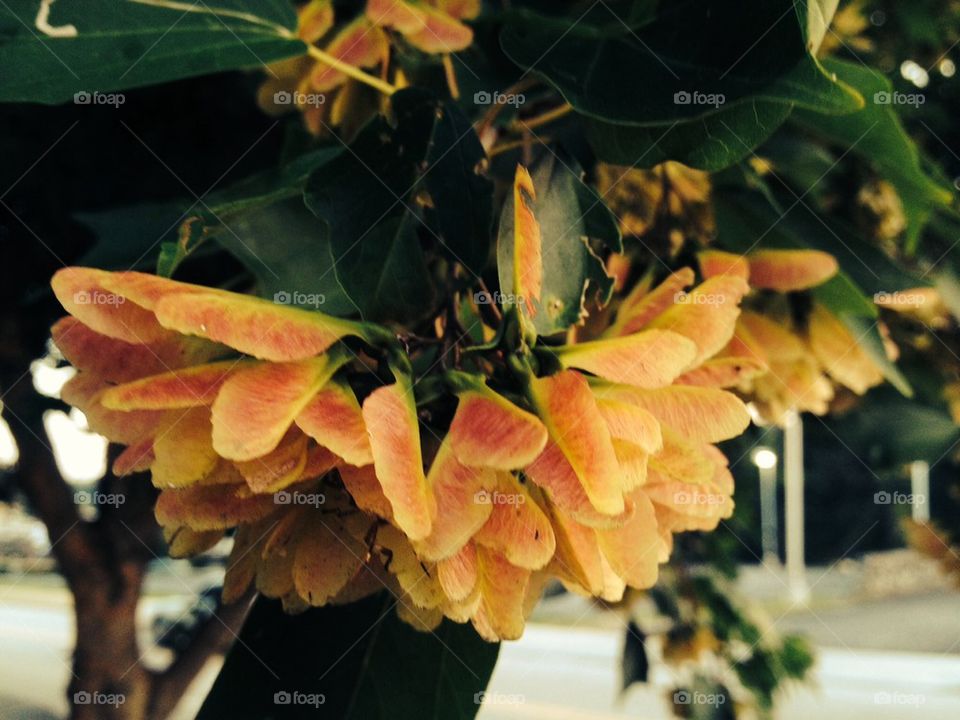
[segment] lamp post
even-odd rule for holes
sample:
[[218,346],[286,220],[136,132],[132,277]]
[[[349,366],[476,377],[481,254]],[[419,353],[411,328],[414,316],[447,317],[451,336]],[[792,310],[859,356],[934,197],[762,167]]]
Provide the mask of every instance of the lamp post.
[[780,566],[778,529],[777,472],[778,456],[772,449],[765,447],[759,447],[752,454],[752,460],[758,469],[761,524],[761,539],[763,563]]
[[912,519],[919,523],[930,521],[929,486],[929,476],[930,470],[929,463],[925,461],[915,461],[910,464],[911,488],[911,503]]
[[802,420],[798,412],[791,410],[785,416],[784,437],[785,526],[787,579],[791,598],[798,603],[805,603],[809,600],[810,590],[806,580],[804,545],[804,473]]

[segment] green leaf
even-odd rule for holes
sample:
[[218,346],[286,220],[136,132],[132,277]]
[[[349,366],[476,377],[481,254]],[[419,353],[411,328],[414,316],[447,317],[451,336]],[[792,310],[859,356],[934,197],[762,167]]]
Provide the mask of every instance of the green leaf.
[[300,198],[295,197],[247,209],[234,215],[222,217],[223,225],[207,229],[211,236],[247,267],[257,280],[257,294],[275,301],[321,311],[329,315],[343,316],[355,314],[357,309],[338,282],[326,227],[304,205]]
[[[419,240],[436,244],[439,249],[474,272],[483,265],[487,255],[490,185],[476,174],[477,161],[483,155],[476,135],[457,110],[418,90],[410,89],[397,92],[391,99],[392,119],[377,117],[360,133],[348,151],[311,174],[305,192],[306,205],[326,224],[338,279],[365,319],[372,320],[416,318],[429,311],[434,294]],[[421,189],[430,194],[432,209],[429,216],[436,221],[437,233],[422,221]]]
[[[876,470],[900,468],[905,464],[917,460],[925,460],[933,464],[943,459],[960,438],[960,430],[945,409],[906,399],[886,388],[878,388],[870,394],[870,402],[864,404],[860,410],[838,419],[831,425],[845,446],[859,458],[869,458],[870,466]],[[923,368],[920,372],[929,374],[929,368]]]
[[[622,246],[617,222],[600,197],[580,179],[581,170],[574,161],[550,152],[533,171],[532,177],[537,196],[534,213],[541,227],[543,272],[543,283],[540,300],[534,302],[537,312],[532,322],[539,335],[551,335],[565,330],[582,319],[584,314],[607,303],[612,292],[612,279],[606,274],[601,256],[603,248],[619,251]],[[497,256],[501,291],[507,296],[513,295],[513,205],[511,196],[504,206],[500,223]],[[598,241],[599,247],[592,245],[591,240]]]
[[426,160],[428,168],[423,179],[424,184],[431,197],[437,234],[442,241],[441,247],[451,259],[462,264],[474,275],[480,275],[487,265],[493,215],[493,183],[478,172],[478,167],[486,156],[471,123],[457,105],[445,104],[435,124]]
[[[484,642],[471,627],[445,620],[435,632],[417,632],[399,620],[382,593],[344,606],[330,606],[294,616],[284,614],[277,600],[258,599],[200,712],[198,720],[219,720],[227,717],[280,720],[325,717],[347,720],[470,720],[479,710],[478,696],[486,687],[498,655],[499,645]],[[313,696],[314,705],[306,697]]]
[[649,659],[647,654],[645,642],[648,637],[634,621],[629,622],[625,636],[624,648],[621,661],[621,690],[625,691],[635,683],[646,683],[649,675]]
[[81,213],[76,215],[77,221],[91,230],[96,237],[96,243],[78,260],[82,265],[114,270],[145,270],[154,266],[159,249],[163,243],[176,243],[177,231],[184,217],[185,202],[162,202],[120,207],[104,211]]
[[718,171],[736,163],[748,156],[782,124],[791,112],[792,106],[788,104],[763,101],[748,101],[719,111],[703,118],[669,125],[643,126],[617,125],[590,118],[586,123],[587,137],[598,158],[605,162],[635,167],[648,168],[668,160],[678,161],[688,166],[708,171]]
[[351,251],[336,260],[337,276],[348,278],[351,297],[358,298],[363,316],[371,318],[415,317],[435,303],[435,293],[417,231],[418,220],[410,212],[390,216],[373,227],[356,247],[356,252]]
[[868,101],[861,111],[840,118],[800,109],[793,116],[803,127],[863,158],[896,187],[903,203],[908,220],[908,245],[913,246],[932,208],[947,206],[952,202],[954,193],[924,172],[920,154],[914,142],[905,131],[893,104],[881,101],[892,98],[893,87],[883,75],[858,63],[828,58],[823,64],[842,81],[856,88]]
[[796,635],[788,635],[783,638],[780,654],[780,659],[785,673],[788,678],[800,680],[804,679],[812,668],[815,660],[814,652],[808,641],[804,637]]
[[807,52],[792,0],[748,0],[739,4],[716,0],[701,0],[696,3],[664,6],[656,20],[635,30],[619,20],[609,5],[603,5],[611,17],[602,26],[572,17],[549,17],[522,10],[509,15],[501,39],[503,49],[519,66],[542,75],[582,114],[620,124],[659,124],[689,120],[717,112],[719,108],[750,100],[771,100],[815,108],[821,112],[849,113],[863,107],[863,98],[850,87],[831,78]]
[[[188,0],[85,0],[81,2],[52,2],[13,0],[0,6],[0,101],[55,103],[71,101],[76,93],[86,93],[86,102],[99,102],[94,93],[103,93],[238,68],[261,67],[267,63],[305,53],[305,46],[296,36],[296,14],[288,0],[211,0],[210,4]],[[41,8],[50,9],[44,25]]]
[[204,204],[215,215],[221,217],[229,217],[240,212],[265,206],[281,200],[302,195],[308,178],[313,171],[337,158],[346,149],[340,145],[322,147],[305,153],[291,159],[277,168],[254,175],[223,190],[213,192],[206,196]]

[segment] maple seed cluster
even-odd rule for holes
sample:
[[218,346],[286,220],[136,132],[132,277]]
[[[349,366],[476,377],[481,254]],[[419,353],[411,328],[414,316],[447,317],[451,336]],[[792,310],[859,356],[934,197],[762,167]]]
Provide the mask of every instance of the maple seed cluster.
[[[52,289],[70,314],[53,327],[53,342],[79,372],[63,389],[63,399],[84,411],[91,428],[125,447],[112,468],[118,476],[149,470],[160,493],[155,511],[175,557],[200,553],[234,530],[234,545],[223,589],[226,601],[240,597],[251,584],[293,612],[332,603],[344,603],[387,589],[397,598],[399,615],[418,628],[432,629],[444,618],[471,623],[489,640],[517,638],[545,585],[555,578],[575,592],[617,602],[628,587],[652,587],[679,531],[710,530],[732,513],[733,480],[726,459],[713,443],[742,434],[750,419],[739,392],[771,370],[765,358],[735,353],[740,306],[751,286],[770,287],[790,282],[798,257],[777,254],[700,257],[704,280],[697,285],[691,268],[681,268],[656,285],[646,279],[610,307],[585,341],[543,342],[532,328],[544,285],[534,183],[521,167],[514,183],[513,270],[502,296],[524,298],[504,307],[503,323],[514,323],[513,348],[493,349],[485,360],[416,376],[412,370],[415,352],[384,327],[141,273],[68,268],[56,273]],[[112,304],[81,301],[97,295],[123,299]],[[450,414],[428,411],[442,401]]]

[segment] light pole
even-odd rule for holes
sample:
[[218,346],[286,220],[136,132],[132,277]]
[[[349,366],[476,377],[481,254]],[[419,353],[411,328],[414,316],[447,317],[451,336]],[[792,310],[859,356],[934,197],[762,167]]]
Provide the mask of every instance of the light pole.
[[784,462],[786,564],[788,583],[791,598],[798,603],[805,603],[809,600],[810,590],[806,580],[804,542],[804,472],[802,420],[798,412],[792,410],[786,413],[784,431]]
[[752,454],[752,460],[758,469],[761,524],[761,539],[763,563],[780,566],[778,529],[777,472],[778,456],[773,450],[767,447],[759,447]]
[[915,522],[924,523],[930,521],[929,486],[929,476],[930,470],[929,463],[925,461],[915,461],[910,464],[911,488],[911,504],[912,518]]

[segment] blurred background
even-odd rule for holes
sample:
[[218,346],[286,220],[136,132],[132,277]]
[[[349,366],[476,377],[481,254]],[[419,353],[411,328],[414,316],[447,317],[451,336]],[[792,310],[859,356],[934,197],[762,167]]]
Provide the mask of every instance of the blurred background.
[[[610,608],[553,587],[536,611],[522,641],[505,643],[479,717],[486,720],[520,718],[847,718],[960,718],[960,559],[949,537],[960,528],[960,429],[957,410],[932,390],[909,402],[890,387],[881,387],[826,417],[791,415],[783,427],[759,425],[723,447],[736,478],[736,513],[713,534],[684,536],[658,587]],[[266,167],[297,137],[297,125],[265,116],[256,105],[258,75],[236,73],[129,91],[122,107],[0,105],[0,380],[3,408],[0,445],[0,718],[64,718],[76,635],[74,603],[88,603],[102,612],[101,625],[79,630],[104,643],[121,643],[130,678],[164,670],[187,654],[174,717],[193,718],[237,629],[217,605],[230,539],[192,561],[170,559],[152,516],[153,491],[106,476],[109,449],[104,439],[87,432],[82,414],[59,402],[59,389],[71,374],[48,342],[48,327],[62,314],[46,287],[52,272],[67,264],[153,269],[160,244],[175,239],[182,198],[197,198]],[[844,3],[825,42],[841,55],[867,58],[903,92],[922,93],[926,101],[904,116],[907,131],[960,189],[960,76],[960,3],[944,0]],[[866,197],[857,207],[875,228],[898,219],[884,185],[857,166],[842,166],[823,187],[823,200]],[[949,320],[904,360],[905,373],[920,391],[931,374],[927,357],[940,355],[946,378],[960,378],[960,338],[955,320]],[[785,127],[757,151],[760,158],[800,157],[791,168],[820,167],[822,146]],[[223,253],[212,263],[199,256],[183,267],[183,278],[212,284],[243,271]],[[960,242],[956,226],[945,226],[926,251],[935,256]],[[131,595],[118,577],[143,579]],[[98,636],[115,617],[115,631]]]

